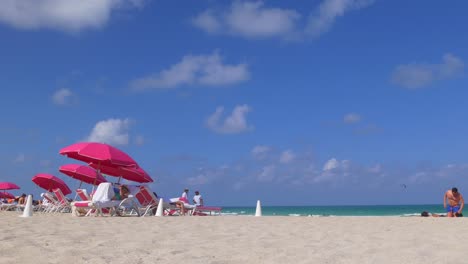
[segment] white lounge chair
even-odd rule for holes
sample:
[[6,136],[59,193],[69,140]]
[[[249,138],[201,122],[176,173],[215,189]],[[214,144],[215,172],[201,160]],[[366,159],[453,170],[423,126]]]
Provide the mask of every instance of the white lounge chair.
[[61,189],[57,188],[58,189],[54,189],[53,192],[54,193],[56,197],[58,202],[57,206],[60,207],[55,211],[57,212],[66,213],[70,213],[71,211],[71,205],[70,203],[62,192]]
[[[139,188],[139,192],[135,194],[135,198],[136,198],[140,205],[139,209],[141,216],[143,216],[152,215],[155,210],[156,210],[159,203],[159,200],[149,188],[150,187],[144,186],[140,186]],[[168,208],[172,206],[167,202],[163,202],[163,208],[169,209]]]
[[87,210],[86,215],[87,216],[94,214],[97,216],[103,216],[105,212],[110,214],[109,215],[113,216],[117,214],[119,208],[121,208],[120,212],[126,212],[127,207],[129,211],[133,210],[138,211],[136,206],[133,202],[131,198],[122,200],[113,200],[115,193],[111,183],[107,182],[100,184],[97,188],[91,200],[89,201],[76,201],[72,203],[72,210],[76,216],[79,208],[83,208],[81,209]]
[[6,203],[0,202],[0,211],[4,210],[5,211],[13,210],[17,208],[17,204],[15,203]]

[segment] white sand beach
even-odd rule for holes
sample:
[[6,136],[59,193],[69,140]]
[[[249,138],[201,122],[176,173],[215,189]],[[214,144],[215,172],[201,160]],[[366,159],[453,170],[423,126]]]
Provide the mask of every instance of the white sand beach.
[[0,212],[2,224],[0,235],[1,263],[214,263],[394,263],[467,263],[466,250],[468,243],[468,218],[376,217],[279,217],[218,216],[204,217],[197,216],[173,217],[73,217],[69,214],[35,214],[29,218],[21,218],[17,212]]

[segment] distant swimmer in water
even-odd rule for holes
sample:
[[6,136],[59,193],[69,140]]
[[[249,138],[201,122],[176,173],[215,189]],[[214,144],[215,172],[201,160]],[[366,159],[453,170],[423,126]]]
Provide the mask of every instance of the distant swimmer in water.
[[[464,201],[463,197],[456,187],[454,187],[450,190],[447,190],[444,196],[444,199],[443,204],[447,211],[447,217],[455,217],[458,215],[462,215],[462,213],[464,206]],[[447,203],[448,200],[448,205]]]

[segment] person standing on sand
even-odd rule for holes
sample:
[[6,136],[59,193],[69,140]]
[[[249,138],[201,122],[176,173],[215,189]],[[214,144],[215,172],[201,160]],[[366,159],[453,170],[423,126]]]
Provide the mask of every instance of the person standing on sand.
[[199,206],[203,206],[203,199],[199,192],[200,191],[195,191],[195,196],[193,197],[193,201],[195,205]]
[[189,203],[188,196],[189,189],[187,188],[185,188],[179,199],[181,201],[185,203]]
[[[458,191],[459,190],[455,187],[454,186],[451,190],[447,190],[444,196],[444,199],[443,204],[447,211],[447,217],[455,217],[457,213],[458,214],[462,214],[462,211],[464,207],[464,200],[462,196]],[[447,206],[447,202],[448,200],[448,204]]]

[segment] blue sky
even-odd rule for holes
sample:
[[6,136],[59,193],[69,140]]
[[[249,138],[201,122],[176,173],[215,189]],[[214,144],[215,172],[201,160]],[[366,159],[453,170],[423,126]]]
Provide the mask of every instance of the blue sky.
[[30,180],[37,173],[51,173],[62,178],[74,189],[79,184],[57,171],[60,165],[80,162],[60,156],[57,152],[63,147],[83,140],[109,143],[127,152],[157,181],[150,186],[163,196],[176,197],[185,188],[201,191],[208,203],[220,205],[255,205],[257,199],[268,205],[387,204],[441,203],[444,191],[456,185],[462,193],[468,185],[467,138],[467,78],[465,62],[468,58],[467,1],[455,0],[449,5],[439,1],[337,0],[283,1],[211,1],[92,0],[72,1],[46,0],[5,0],[0,2],[0,77],[2,117],[0,159],[0,181],[12,181],[21,186],[20,192],[41,192]]

